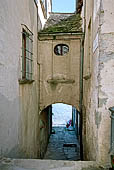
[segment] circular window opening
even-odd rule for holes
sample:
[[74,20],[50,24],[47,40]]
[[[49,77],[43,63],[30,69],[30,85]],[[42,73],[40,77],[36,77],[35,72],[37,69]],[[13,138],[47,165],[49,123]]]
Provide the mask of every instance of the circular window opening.
[[54,49],[54,53],[57,55],[62,55],[62,56],[68,53],[69,51],[69,46],[65,44],[59,44],[57,45],[56,45]]

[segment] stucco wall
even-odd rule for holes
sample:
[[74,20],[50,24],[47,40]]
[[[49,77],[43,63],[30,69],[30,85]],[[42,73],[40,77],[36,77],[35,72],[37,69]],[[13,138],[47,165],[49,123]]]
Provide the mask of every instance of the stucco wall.
[[99,55],[100,59],[99,64],[99,112],[101,116],[101,118],[99,130],[98,134],[99,142],[99,155],[101,162],[106,162],[110,161],[110,154],[109,156],[110,150],[110,114],[108,108],[114,106],[114,61],[114,20],[113,22],[114,14],[114,2],[112,1],[108,4],[109,3],[105,0],[104,0],[101,5],[102,9],[101,7],[102,12],[100,16],[100,25],[101,23],[99,39],[100,47],[100,51]]
[[[114,15],[113,0],[109,4],[106,0],[104,1],[94,0],[93,5],[92,3],[90,7],[90,2],[86,0],[86,25],[85,40],[84,65],[84,101],[83,99],[85,111],[84,112],[86,119],[86,123],[84,124],[86,129],[84,143],[85,159],[96,160],[102,164],[110,164],[110,157],[109,153],[110,145],[110,118],[109,107],[113,106],[114,100],[114,81],[113,83],[114,76],[113,72],[114,54],[113,55],[114,47],[114,40],[113,42],[114,36],[114,28],[113,19]],[[91,17],[91,34],[88,30],[88,24],[90,21]],[[88,45],[90,41],[92,45]],[[89,60],[90,65],[87,65]],[[91,11],[90,13],[90,9],[94,9]],[[90,53],[88,53],[88,48],[89,50]]]
[[34,1],[28,0],[23,1],[21,0],[12,1],[5,0],[0,2],[0,155],[8,155],[13,157],[18,155],[18,148],[22,149],[22,151],[27,151],[27,155],[30,151],[32,156],[37,154],[31,153],[35,151],[36,143],[36,139],[37,133],[35,130],[35,126],[37,126],[38,104],[37,83],[37,81],[30,85],[26,84],[20,86],[18,80],[20,78],[21,72],[21,66],[20,64],[22,52],[21,46],[22,48],[22,25],[20,24],[24,24],[34,33],[33,44],[33,51],[34,69],[33,74],[34,72],[33,78],[36,79],[37,75],[37,8]]
[[[63,103],[70,104],[74,106],[78,109],[79,109],[79,105],[80,87],[80,41],[80,37],[72,36],[69,35],[65,36],[57,36],[56,34],[56,40],[53,40],[53,36],[44,37],[39,37],[40,40],[38,44],[39,44],[39,53],[40,73],[40,108],[41,110],[51,104],[56,103]],[[54,51],[54,47],[58,44],[67,44],[69,47],[69,53],[64,56],[59,56],[55,55]]]
[[97,96],[98,98],[97,91],[97,78],[98,72],[97,74],[98,62],[96,57],[95,57],[98,53],[97,48],[93,55],[93,45],[92,45],[94,40],[93,40],[97,33],[97,23],[95,28],[94,26],[93,28],[93,1],[89,0],[91,1],[86,1],[85,5],[83,9],[86,10],[82,13],[85,14],[86,21],[85,24],[85,33],[84,52],[84,64],[83,83],[84,87],[83,92],[83,122],[84,120],[83,127],[83,137],[84,155],[84,159],[87,160],[96,160],[97,144],[97,140],[96,127],[94,119],[95,110],[97,107]]

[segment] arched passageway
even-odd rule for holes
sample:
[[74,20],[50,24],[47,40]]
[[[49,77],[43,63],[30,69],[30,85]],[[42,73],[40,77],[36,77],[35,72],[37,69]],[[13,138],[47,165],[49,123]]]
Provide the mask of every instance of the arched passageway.
[[[82,47],[82,34],[71,34],[63,33],[62,35],[57,33],[58,34],[46,34],[40,33],[38,42],[39,54],[38,62],[40,63],[39,80],[39,96],[40,100],[39,105],[39,112],[41,116],[42,114],[42,110],[45,111],[47,107],[49,107],[51,111],[52,107],[51,108],[52,104],[59,103],[64,103],[69,104],[76,107],[81,113],[82,101],[82,55],[81,51]],[[46,149],[46,146],[44,140],[47,142],[49,138],[44,139],[45,133],[47,133],[47,130],[41,127],[40,130],[40,134],[42,134],[40,138],[41,143],[40,146],[42,145],[40,152],[42,156],[40,157],[43,157]],[[48,114],[47,123],[44,119],[45,124],[49,127],[48,133],[49,134],[47,135],[52,137],[51,131],[52,127],[52,117]],[[82,123],[80,123],[80,138],[79,136],[80,142],[80,150],[81,160],[83,159],[82,157],[83,153],[82,136]],[[58,49],[60,48],[63,51],[62,49],[66,48],[67,52],[66,51],[65,56],[63,52],[59,53]],[[79,123],[80,122],[82,122],[82,117],[81,115]],[[42,151],[43,149],[43,153],[41,153]],[[62,118],[58,119],[61,120]],[[54,133],[53,136],[55,136]]]
[[60,160],[69,160],[74,161],[80,160],[80,146],[79,142],[80,136],[79,130],[80,126],[80,115],[76,108],[70,105],[65,104],[61,103],[56,103],[58,104],[53,104],[46,108],[48,112],[44,111],[41,114],[42,119],[44,116],[44,120],[41,122],[44,122],[45,130],[44,129],[42,130],[46,132],[41,132],[43,136],[43,139],[45,135],[46,136],[45,138],[42,146],[45,145],[46,140],[47,142],[47,146],[43,148],[45,148],[45,154],[43,154],[43,158],[45,159]]

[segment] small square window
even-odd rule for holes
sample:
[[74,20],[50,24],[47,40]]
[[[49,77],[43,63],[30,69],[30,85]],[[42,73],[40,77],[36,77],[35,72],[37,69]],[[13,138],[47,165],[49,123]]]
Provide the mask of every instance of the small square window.
[[28,27],[26,27],[22,29],[22,80],[32,80],[32,74],[33,74],[32,70],[33,72],[32,68],[33,62],[32,64],[33,60],[33,34],[29,31],[30,30],[26,28]]

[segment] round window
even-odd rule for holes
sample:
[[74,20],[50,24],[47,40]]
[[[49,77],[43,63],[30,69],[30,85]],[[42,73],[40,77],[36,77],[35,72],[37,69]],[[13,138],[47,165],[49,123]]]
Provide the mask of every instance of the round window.
[[56,45],[54,49],[54,53],[57,55],[62,55],[62,56],[68,53],[69,51],[69,46],[65,44],[59,44],[57,45]]

